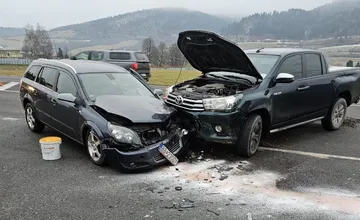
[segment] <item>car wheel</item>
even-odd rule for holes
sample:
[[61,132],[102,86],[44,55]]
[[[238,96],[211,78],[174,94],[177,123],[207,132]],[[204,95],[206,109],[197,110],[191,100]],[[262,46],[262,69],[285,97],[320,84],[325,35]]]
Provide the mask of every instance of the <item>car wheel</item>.
[[332,107],[331,107],[326,116],[323,120],[322,118],[322,125],[325,130],[331,131],[338,130],[342,125],[346,116],[347,108],[347,103],[345,99],[343,98],[338,98]]
[[263,125],[261,116],[256,114],[251,114],[248,118],[242,128],[236,144],[236,151],[238,155],[246,157],[250,157],[254,155],[257,151],[259,146],[262,134]]
[[86,139],[86,145],[89,157],[92,162],[97,165],[101,166],[105,165],[105,154],[101,149],[101,143],[99,138],[96,133],[92,130],[90,130],[87,132]]
[[29,128],[32,132],[39,133],[43,131],[45,127],[45,125],[36,118],[34,107],[29,103],[25,105],[25,117],[27,124]]

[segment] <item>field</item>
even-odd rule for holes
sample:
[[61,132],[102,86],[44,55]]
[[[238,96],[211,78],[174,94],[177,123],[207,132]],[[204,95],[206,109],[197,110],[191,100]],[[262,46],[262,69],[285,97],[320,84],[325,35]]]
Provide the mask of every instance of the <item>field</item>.
[[[194,77],[199,76],[200,72],[193,70],[189,70],[187,69],[182,71],[180,77],[179,76],[180,70],[178,69],[159,69],[155,68],[151,70],[152,77],[150,79],[149,84],[154,85],[163,85],[165,86],[174,84],[178,78],[179,77],[178,83],[179,82],[194,78]],[[0,76],[2,75],[13,76],[22,76],[24,73],[27,66],[28,65],[0,65]]]
[[22,76],[24,74],[25,70],[27,67],[27,65],[0,65],[0,77],[1,75],[12,76]]

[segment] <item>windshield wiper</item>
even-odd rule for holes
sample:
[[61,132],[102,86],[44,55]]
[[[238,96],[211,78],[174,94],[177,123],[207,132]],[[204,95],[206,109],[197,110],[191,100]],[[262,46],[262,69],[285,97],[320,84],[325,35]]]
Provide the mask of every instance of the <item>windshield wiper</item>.
[[241,77],[230,75],[224,75],[224,77],[233,78],[244,80],[250,82],[250,84],[254,84],[253,83],[251,80]]

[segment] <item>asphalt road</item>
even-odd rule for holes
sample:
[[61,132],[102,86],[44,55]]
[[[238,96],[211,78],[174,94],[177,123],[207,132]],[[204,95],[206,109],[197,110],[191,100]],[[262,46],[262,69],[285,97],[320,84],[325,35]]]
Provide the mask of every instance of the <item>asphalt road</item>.
[[[21,108],[16,86],[0,92],[0,219],[160,219],[318,219],[360,219],[360,135],[360,106],[349,107],[346,123],[340,130],[333,132],[324,131],[319,123],[314,123],[272,135],[263,141],[261,150],[252,158],[246,160],[234,156],[230,147],[203,143],[194,143],[192,155],[178,165],[178,172],[173,166],[167,165],[147,173],[131,174],[123,174],[110,167],[98,167],[89,161],[84,147],[62,136],[63,142],[61,146],[62,159],[55,161],[42,161],[39,138],[49,135],[60,135],[49,129],[41,134],[35,134],[29,131],[25,122],[23,109]],[[182,191],[176,191],[175,186],[182,186]],[[228,178],[220,181],[221,175]]]

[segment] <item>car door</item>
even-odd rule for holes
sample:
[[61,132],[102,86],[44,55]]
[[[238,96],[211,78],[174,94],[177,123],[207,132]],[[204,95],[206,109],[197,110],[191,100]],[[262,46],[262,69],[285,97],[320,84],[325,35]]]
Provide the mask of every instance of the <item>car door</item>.
[[[69,102],[56,99],[56,107],[52,113],[52,116],[56,124],[57,129],[63,133],[73,138],[78,139],[80,130],[79,122],[80,113],[78,112],[82,109],[74,103]],[[74,79],[72,75],[68,72],[64,70],[60,70],[55,89],[56,94],[66,93],[70,93],[75,97],[79,97],[78,87],[77,87]]]
[[322,56],[318,53],[305,53],[303,55],[305,75],[304,81],[308,87],[304,92],[306,97],[305,98],[308,102],[306,106],[304,106],[304,113],[309,114],[314,114],[319,113],[322,117],[322,112],[327,110],[330,105],[332,101],[333,93],[334,93],[332,84],[333,76],[329,74],[324,74],[326,73],[325,64],[322,60]]
[[37,84],[37,88],[35,88],[34,94],[36,97],[34,104],[37,111],[37,115],[41,121],[50,126],[54,127],[55,125],[51,117],[51,113],[54,107],[56,97],[56,93],[54,90],[57,77],[59,71],[54,67],[48,66],[44,66],[41,71],[39,75],[36,79]]
[[306,96],[305,91],[308,85],[306,80],[304,80],[303,62],[301,54],[293,54],[295,55],[290,55],[284,58],[275,74],[275,79],[278,74],[283,73],[288,73],[294,75],[295,78],[293,82],[289,83],[278,83],[270,89],[271,95],[272,117],[272,124],[276,126],[280,124],[290,122],[290,120],[295,119],[303,114],[306,105],[309,101],[305,100]]

